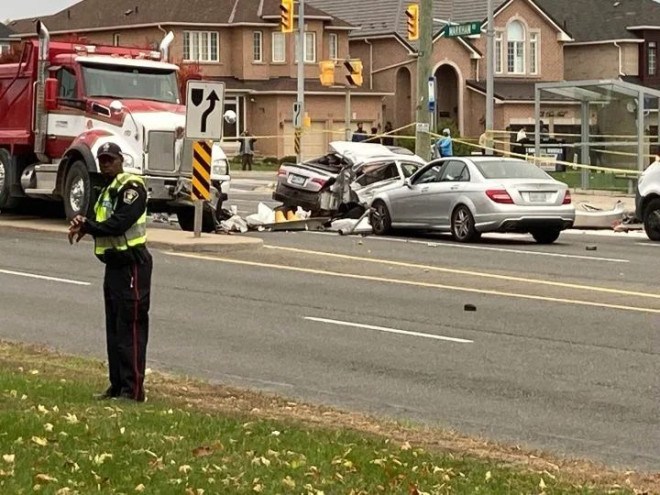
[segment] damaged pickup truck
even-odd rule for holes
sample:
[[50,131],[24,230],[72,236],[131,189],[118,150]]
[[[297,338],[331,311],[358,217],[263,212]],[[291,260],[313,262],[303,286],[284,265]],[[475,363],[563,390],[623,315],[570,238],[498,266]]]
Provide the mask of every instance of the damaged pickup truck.
[[420,168],[426,164],[423,159],[404,148],[371,143],[359,143],[338,141],[330,143],[330,152],[322,157],[296,164],[285,163],[279,169],[276,189],[272,196],[274,200],[282,202],[285,207],[292,208],[300,207],[311,212],[315,216],[335,216],[344,214],[357,207],[369,207],[375,195],[400,186]]

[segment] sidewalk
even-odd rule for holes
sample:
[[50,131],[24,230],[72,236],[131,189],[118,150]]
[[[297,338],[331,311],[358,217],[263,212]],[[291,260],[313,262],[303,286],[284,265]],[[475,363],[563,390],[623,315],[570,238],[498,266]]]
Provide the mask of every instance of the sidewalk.
[[[240,235],[202,234],[201,238],[194,238],[193,233],[175,229],[167,229],[148,227],[148,246],[156,249],[188,252],[225,253],[260,248],[263,244],[262,239]],[[45,233],[58,237],[67,243],[67,221],[57,219],[44,219],[32,217],[14,217],[2,215],[0,219],[0,231],[23,231]]]

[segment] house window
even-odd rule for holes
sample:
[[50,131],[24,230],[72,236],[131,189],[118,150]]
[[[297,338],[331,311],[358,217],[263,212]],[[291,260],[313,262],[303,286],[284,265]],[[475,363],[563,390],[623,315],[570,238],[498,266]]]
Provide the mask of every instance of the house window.
[[183,40],[183,55],[184,61],[215,62],[219,62],[219,36],[217,32],[197,31],[184,31]]
[[333,34],[329,34],[329,59],[333,60],[338,58],[338,38],[337,34],[331,33]]
[[120,46],[120,34],[118,33],[114,33],[113,36],[113,46]]
[[254,31],[253,34],[253,62],[258,63],[263,62],[263,35],[261,31]]
[[280,32],[273,32],[272,37],[272,61],[275,63],[282,63],[286,61],[286,41],[285,34]]
[[648,42],[648,76],[655,76],[657,72],[657,47],[656,42]]
[[530,73],[533,75],[537,75],[539,71],[539,50],[538,52],[539,44],[539,33],[530,33]]
[[507,28],[507,72],[514,74],[525,74],[525,29],[521,22],[517,21],[512,21]]
[[[304,58],[304,63],[316,63],[316,32],[306,32],[305,35]],[[295,45],[296,49],[295,56],[295,62],[298,62],[297,58],[299,37],[299,33],[296,33],[295,38]]]
[[503,32],[496,32],[495,37],[495,72],[499,74],[503,73],[502,55],[503,45]]

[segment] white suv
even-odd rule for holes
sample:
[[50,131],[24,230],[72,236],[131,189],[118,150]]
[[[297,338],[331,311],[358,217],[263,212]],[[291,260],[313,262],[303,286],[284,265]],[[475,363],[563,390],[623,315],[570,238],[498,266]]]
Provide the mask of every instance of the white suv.
[[660,161],[656,161],[647,168],[642,174],[639,179],[636,201],[636,216],[643,221],[645,230],[648,237],[654,241],[660,241]]

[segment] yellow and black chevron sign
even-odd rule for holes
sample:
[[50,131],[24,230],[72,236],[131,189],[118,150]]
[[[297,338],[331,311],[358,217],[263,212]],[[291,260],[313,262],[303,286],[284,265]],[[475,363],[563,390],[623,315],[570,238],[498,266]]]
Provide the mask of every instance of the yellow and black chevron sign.
[[212,152],[211,143],[206,141],[195,141],[193,144],[193,161],[192,196],[193,200],[205,200],[209,201],[211,198],[210,192],[211,166],[211,158]]

